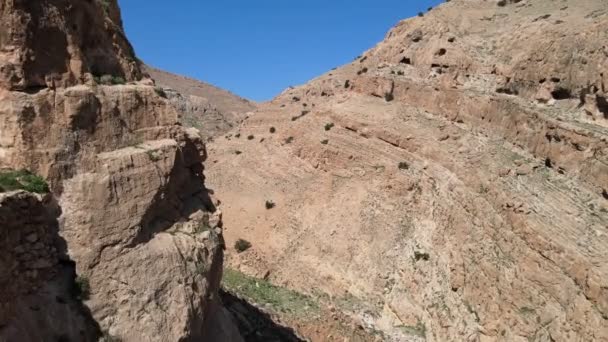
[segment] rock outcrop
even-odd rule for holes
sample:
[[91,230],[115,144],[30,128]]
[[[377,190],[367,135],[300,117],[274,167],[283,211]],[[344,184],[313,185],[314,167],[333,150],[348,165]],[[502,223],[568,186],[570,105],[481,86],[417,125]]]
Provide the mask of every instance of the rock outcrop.
[[[65,240],[65,253],[75,264],[77,277],[88,284],[89,290],[83,302],[101,333],[125,341],[176,341],[180,340],[241,341],[240,336],[220,301],[218,291],[222,274],[223,248],[221,213],[205,187],[202,162],[206,159],[205,146],[196,129],[184,129],[179,123],[179,113],[155,89],[150,80],[140,80],[142,73],[124,34],[116,1],[2,1],[0,11],[4,25],[0,33],[0,167],[31,170],[48,179],[55,199],[62,213],[58,220],[58,235]],[[8,327],[17,324],[18,316],[9,313],[1,316]],[[0,327],[0,340],[12,332]],[[37,340],[37,336],[24,336],[20,341]],[[41,315],[53,313],[40,307]],[[45,287],[43,277],[37,289]],[[88,340],[84,337],[72,340]]]
[[69,0],[16,1],[4,0],[0,3],[0,21],[4,24],[0,28],[0,86],[5,89],[30,91],[41,88],[64,87],[91,81],[93,76],[101,77],[107,75],[130,81],[141,79],[142,74],[132,48],[124,33],[119,9],[115,1],[101,0],[74,1]]
[[[608,341],[608,130],[605,109],[608,62],[608,8],[603,0],[567,1],[507,1],[451,0],[419,17],[404,20],[389,32],[385,40],[348,65],[333,70],[304,85],[290,89],[260,108],[233,133],[208,145],[217,162],[208,166],[209,183],[222,197],[228,247],[242,237],[254,246],[244,253],[229,252],[228,265],[250,274],[262,274],[272,282],[312,295],[327,294],[336,309],[349,313],[365,328],[383,332],[387,341]],[[270,209],[263,205],[267,200],[277,204]]]

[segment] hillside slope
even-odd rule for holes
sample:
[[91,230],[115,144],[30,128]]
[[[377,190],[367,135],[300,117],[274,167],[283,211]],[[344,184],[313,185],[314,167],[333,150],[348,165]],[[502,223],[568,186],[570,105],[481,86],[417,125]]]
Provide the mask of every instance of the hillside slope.
[[225,133],[242,122],[248,113],[256,109],[256,104],[224,90],[203,82],[186,77],[173,74],[145,65],[144,70],[153,78],[158,86],[162,87],[174,106],[180,111],[182,120],[185,125],[198,128],[205,137],[215,137]]
[[[608,96],[608,6],[604,0],[524,1],[451,0],[421,17],[401,21],[378,45],[353,62],[285,92],[260,108],[235,131],[209,144],[208,183],[222,197],[229,267],[328,302],[335,309],[353,317],[367,330],[381,332],[388,341],[608,341]],[[254,246],[241,254],[231,248],[240,237]],[[319,340],[342,340],[335,336]]]

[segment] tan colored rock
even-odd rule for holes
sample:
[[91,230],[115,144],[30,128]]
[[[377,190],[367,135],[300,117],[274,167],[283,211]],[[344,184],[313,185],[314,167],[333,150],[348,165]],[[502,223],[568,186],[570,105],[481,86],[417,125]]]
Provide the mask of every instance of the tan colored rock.
[[[589,202],[606,202],[599,189],[608,189],[608,125],[598,115],[594,120],[582,111],[581,94],[601,95],[601,83],[606,84],[606,56],[600,52],[608,39],[604,0],[528,1],[497,6],[496,1],[452,0],[419,17],[402,21],[360,59],[283,93],[264,105],[237,129],[245,136],[253,134],[265,141],[255,145],[241,139],[217,139],[207,146],[217,162],[207,166],[208,181],[221,197],[227,246],[241,237],[255,245],[255,253],[228,254],[229,265],[253,275],[270,270],[271,282],[304,292],[327,294],[337,308],[345,301],[359,305],[355,313],[369,325],[385,333],[386,341],[445,341],[608,340],[606,293],[600,289],[608,287],[608,235],[601,233],[608,220],[608,212]],[[291,113],[301,110],[302,103],[315,104],[313,114],[291,122]],[[393,102],[378,98],[383,84],[394,84]],[[278,206],[269,212],[262,204],[270,197]],[[407,172],[398,169],[401,162],[409,164]],[[275,127],[279,135],[268,134],[268,127]],[[329,122],[336,124],[329,132],[323,128]],[[540,98],[553,106],[537,105]]]
[[[220,219],[213,216],[216,209],[205,186],[202,163],[206,157],[205,146],[196,129],[185,129],[179,123],[179,114],[149,81],[135,83],[142,75],[122,28],[117,1],[88,1],[60,0],[53,3],[0,1],[0,18],[4,24],[0,30],[0,168],[29,169],[47,178],[61,214],[56,232],[65,242],[59,245],[75,264],[77,276],[91,286],[83,304],[106,338],[114,337],[123,341],[177,341],[182,340],[241,341],[238,331],[220,303],[218,294],[223,264],[223,242]],[[25,275],[35,283],[26,290],[32,295],[50,286],[44,271],[57,264],[47,252],[51,247],[40,250],[26,245],[18,260],[30,265]],[[26,333],[19,341],[38,341],[58,337],[43,329],[38,333]],[[39,326],[31,319],[24,319],[17,324],[17,332],[27,330],[35,331]],[[52,306],[39,308],[41,317],[67,317]],[[23,240],[33,247],[44,236],[36,231]],[[99,331],[93,330],[91,337],[74,337],[70,329],[66,334],[72,340],[96,340]],[[119,76],[132,83],[125,85],[102,85]],[[24,316],[17,310],[1,318],[13,322]],[[73,286],[75,274],[65,276],[63,286]],[[5,245],[11,249],[19,244],[10,240]],[[0,277],[6,277],[11,271],[1,270]],[[11,329],[8,336],[17,336]]]
[[99,77],[107,75],[131,81],[140,79],[142,74],[132,48],[123,31],[121,16],[115,1],[82,1],[62,0],[57,2],[51,7],[42,2],[24,2],[3,0],[0,6],[0,22],[7,23],[0,28],[0,66],[0,87],[21,90],[47,87],[52,88],[85,83],[91,74]]

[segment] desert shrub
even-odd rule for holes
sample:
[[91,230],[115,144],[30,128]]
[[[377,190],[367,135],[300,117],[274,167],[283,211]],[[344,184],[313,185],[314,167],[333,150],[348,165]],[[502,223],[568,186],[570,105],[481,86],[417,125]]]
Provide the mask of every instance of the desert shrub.
[[406,162],[401,162],[398,164],[398,168],[401,170],[405,170],[409,169],[409,164]]
[[119,76],[112,76],[111,81],[112,84],[114,85],[125,84],[126,82],[126,81],[123,77]]
[[276,128],[274,127],[270,127],[270,133],[275,133],[276,132]]
[[384,97],[385,101],[390,102],[394,100],[394,96],[393,93],[387,93],[389,92],[385,93]]
[[153,90],[157,93],[156,94],[160,96],[160,97],[167,98],[167,97],[166,93],[162,87],[157,86],[153,88],[155,89]]
[[268,199],[265,203],[266,210],[267,209],[271,209],[275,207],[276,205],[273,201],[269,200]]
[[253,140],[255,138],[254,135],[250,135],[246,138],[249,140]]
[[417,261],[422,260],[427,261],[430,259],[430,255],[427,253],[415,251],[414,256],[415,260]]
[[235,154],[238,155],[242,154],[242,151],[237,150],[236,149]]
[[49,187],[46,181],[40,176],[34,174],[26,170],[20,170],[18,171],[0,171],[0,192],[19,190],[24,190],[30,192],[43,194],[49,192]]
[[288,137],[285,141],[286,144],[289,144],[293,142],[294,138],[295,137],[290,137],[292,136]]
[[161,160],[161,157],[157,151],[153,150],[147,150],[146,153],[150,161],[156,162],[157,161]]
[[246,240],[242,239],[238,239],[235,243],[234,247],[237,252],[240,253],[244,252],[252,247],[252,244]]
[[321,144],[326,145],[328,144],[329,140],[327,139],[324,140],[323,141],[322,139]]
[[324,127],[325,131],[329,131],[334,127],[334,123],[327,123]]

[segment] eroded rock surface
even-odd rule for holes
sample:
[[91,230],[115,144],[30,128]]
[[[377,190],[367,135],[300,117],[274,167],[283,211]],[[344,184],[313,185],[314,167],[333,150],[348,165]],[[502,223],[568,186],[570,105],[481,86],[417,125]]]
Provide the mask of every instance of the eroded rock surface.
[[[179,114],[148,80],[138,81],[142,74],[123,32],[116,1],[49,0],[45,1],[3,1],[0,11],[4,25],[0,31],[0,168],[29,169],[48,179],[55,199],[61,210],[57,232],[65,242],[65,253],[74,262],[78,279],[86,281],[90,288],[83,303],[98,326],[97,333],[124,341],[241,341],[238,332],[219,301],[218,292],[222,272],[223,246],[221,213],[205,187],[202,162],[206,159],[205,147],[197,129],[184,129],[179,123]],[[10,326],[16,324],[20,316],[3,312],[3,320]],[[38,336],[25,336],[20,341],[37,341]],[[21,328],[35,328],[23,320]],[[11,332],[0,326],[0,336]],[[41,315],[53,313],[40,307]],[[50,50],[53,58],[46,58]]]
[[[313,295],[326,294],[338,310],[349,312],[362,326],[383,332],[389,341],[608,341],[608,195],[608,122],[604,113],[608,68],[608,8],[605,1],[480,1],[451,0],[419,17],[404,20],[389,32],[385,40],[353,62],[303,85],[292,88],[263,106],[233,133],[208,145],[216,163],[209,163],[207,175],[224,204],[227,247],[242,237],[254,246],[243,253],[229,252],[229,265],[249,274],[264,276],[274,283]],[[276,204],[273,208],[264,207],[267,200]]]

